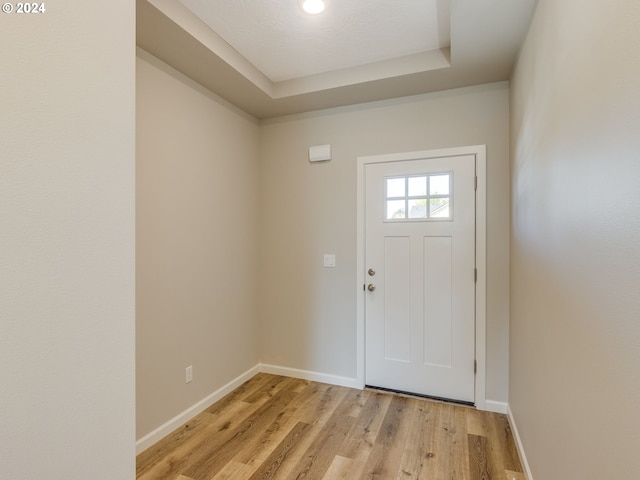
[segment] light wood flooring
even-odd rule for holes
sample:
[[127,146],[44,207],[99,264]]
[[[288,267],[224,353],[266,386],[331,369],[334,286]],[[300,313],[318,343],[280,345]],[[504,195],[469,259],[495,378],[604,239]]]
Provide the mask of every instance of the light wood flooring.
[[358,479],[395,480],[424,479],[435,480],[525,480],[507,419],[504,415],[482,412],[470,408],[366,389],[363,391],[274,375],[258,374],[189,422],[137,457],[137,480],[221,480],[294,479],[317,480]]

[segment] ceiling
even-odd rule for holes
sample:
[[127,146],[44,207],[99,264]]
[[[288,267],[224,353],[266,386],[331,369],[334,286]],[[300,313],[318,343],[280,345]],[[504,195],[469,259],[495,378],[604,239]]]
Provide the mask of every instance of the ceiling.
[[296,0],[137,0],[137,40],[138,46],[257,118],[263,118],[430,92],[508,79],[531,18],[537,0],[325,0],[327,8],[321,15],[311,16],[301,11]]
[[272,81],[278,82],[406,56],[449,47],[449,0],[326,0],[327,8],[320,15],[308,15],[299,7],[297,0],[266,1],[253,0],[179,0],[182,4],[199,17],[221,37]]

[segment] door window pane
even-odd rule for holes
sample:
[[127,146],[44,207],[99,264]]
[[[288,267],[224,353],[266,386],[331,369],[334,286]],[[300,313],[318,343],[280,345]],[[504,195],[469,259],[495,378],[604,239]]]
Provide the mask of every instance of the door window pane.
[[427,174],[398,177],[386,177],[385,182],[385,221],[451,220],[451,191],[452,173],[438,173],[431,175]]
[[427,196],[427,176],[420,176],[418,177],[408,177],[408,189],[409,193],[407,194],[411,197],[420,196]]
[[442,198],[431,198],[430,201],[429,216],[435,218],[449,218],[449,197],[444,197]]
[[405,176],[400,178],[388,178],[386,184],[386,198],[400,198],[405,197],[405,190],[406,180]]
[[450,175],[434,175],[429,177],[429,195],[449,195]]
[[406,219],[405,200],[388,200],[387,203],[387,210],[386,219],[390,220]]
[[410,199],[408,202],[408,218],[413,219],[427,219],[427,203],[426,199]]

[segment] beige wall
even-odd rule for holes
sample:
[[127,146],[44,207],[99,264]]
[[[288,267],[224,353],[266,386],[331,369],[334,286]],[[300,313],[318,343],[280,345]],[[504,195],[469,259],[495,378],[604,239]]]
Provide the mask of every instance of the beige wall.
[[510,367],[510,403],[535,480],[640,478],[640,419],[638,409],[640,402],[640,242],[640,89],[640,3],[635,0],[590,1],[578,0],[540,0],[532,27],[513,76],[512,89],[513,208]]
[[[261,158],[260,317],[262,361],[269,364],[352,378],[356,377],[356,225],[356,158],[360,156],[482,144],[488,148],[488,218],[487,399],[507,402],[508,338],[508,239],[509,235],[508,84],[499,83],[324,111],[264,121],[261,128]],[[309,145],[332,144],[333,159],[326,163],[310,164],[307,157]],[[324,253],[336,254],[336,268],[323,268]]]
[[[479,144],[488,145],[488,326],[487,399],[506,402],[508,357],[508,84],[502,83],[269,120],[260,125],[144,52],[139,50],[137,104],[137,349],[138,439],[146,435],[259,362],[353,379],[356,375],[355,197],[356,156]],[[306,157],[309,145],[332,143],[333,161],[311,165]],[[322,268],[323,253],[337,254],[337,268]],[[184,385],[184,367],[194,364],[194,383]]]
[[135,479],[134,382],[134,143],[135,4],[125,0],[104,3],[70,0],[46,3],[47,12],[36,15],[0,14],[0,273],[0,477],[9,479],[74,478],[105,480]]
[[[137,294],[137,434],[140,438],[201,400],[258,363],[256,312],[257,293],[258,197],[258,123],[141,50],[137,66],[137,240],[136,244]],[[185,367],[193,365],[194,382],[185,384]]]

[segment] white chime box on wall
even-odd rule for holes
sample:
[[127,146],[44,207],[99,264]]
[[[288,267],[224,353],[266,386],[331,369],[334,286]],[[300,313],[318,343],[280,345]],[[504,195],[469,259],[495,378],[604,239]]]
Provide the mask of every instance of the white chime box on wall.
[[326,161],[331,160],[331,147],[331,144],[312,146],[309,149],[309,162],[315,162]]

